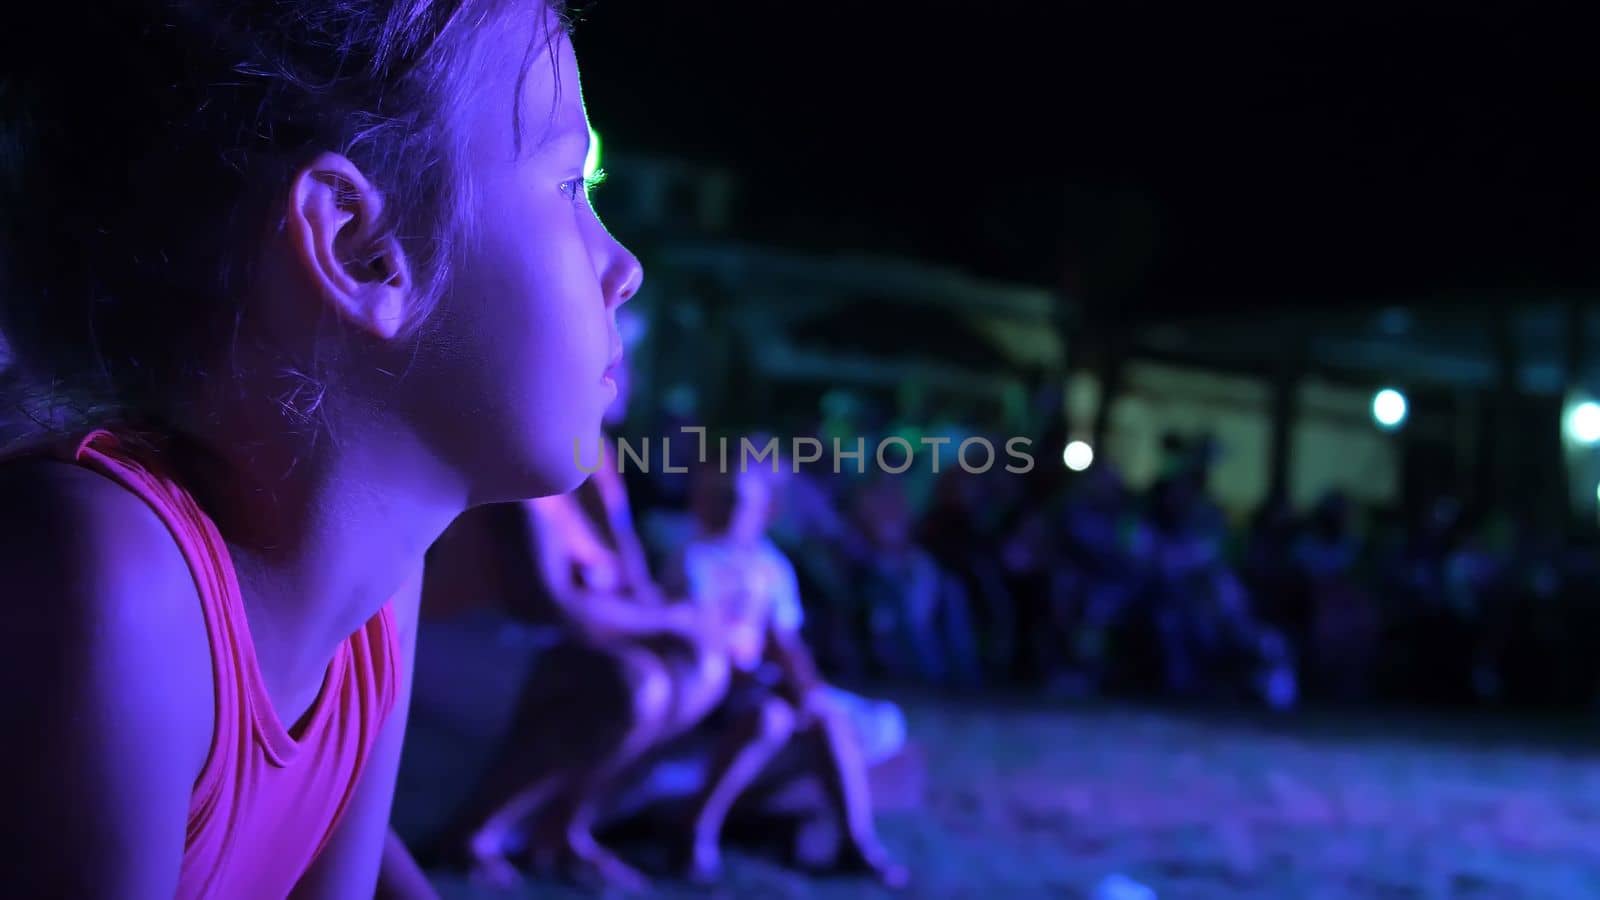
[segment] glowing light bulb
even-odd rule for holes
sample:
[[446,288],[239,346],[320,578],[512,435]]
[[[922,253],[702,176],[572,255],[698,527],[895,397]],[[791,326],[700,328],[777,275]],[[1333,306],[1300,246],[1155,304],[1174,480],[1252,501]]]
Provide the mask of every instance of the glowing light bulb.
[[1585,401],[1573,407],[1568,416],[1568,431],[1572,438],[1579,443],[1589,445],[1600,443],[1600,403]]
[[1088,443],[1081,441],[1072,441],[1064,447],[1062,459],[1066,467],[1073,471],[1083,471],[1090,467],[1094,459],[1094,451]]
[[1372,415],[1379,425],[1387,429],[1397,428],[1404,422],[1408,414],[1408,405],[1405,395],[1396,389],[1386,388],[1375,394],[1372,405]]

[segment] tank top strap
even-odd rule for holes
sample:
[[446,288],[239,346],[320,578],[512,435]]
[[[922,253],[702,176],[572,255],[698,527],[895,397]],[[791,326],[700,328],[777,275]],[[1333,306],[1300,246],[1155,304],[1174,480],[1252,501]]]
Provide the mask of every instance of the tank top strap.
[[218,748],[233,746],[247,738],[254,710],[246,685],[254,673],[254,659],[236,575],[225,543],[211,520],[188,493],[156,461],[160,450],[138,438],[123,437],[109,430],[95,430],[78,439],[57,445],[57,457],[101,474],[142,499],[168,528],[192,574],[202,609],[213,668],[214,722],[210,753],[193,789],[197,813],[214,803],[223,775]]

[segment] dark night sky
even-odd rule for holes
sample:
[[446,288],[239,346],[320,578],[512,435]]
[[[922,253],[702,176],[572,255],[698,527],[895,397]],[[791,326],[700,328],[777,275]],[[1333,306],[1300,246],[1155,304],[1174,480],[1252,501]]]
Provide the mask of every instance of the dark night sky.
[[1212,4],[910,3],[666,2],[662,0],[597,0],[577,33],[592,116],[613,150],[641,149],[726,164],[745,175],[750,237],[811,246],[891,250],[951,262],[979,272],[1048,283],[1066,256],[1081,260],[1094,291],[1173,311],[1285,303],[1381,303],[1497,294],[1517,298],[1600,289],[1600,141],[1595,138],[1600,79],[1590,20],[1498,11],[1280,4],[1293,10],[1217,12]]

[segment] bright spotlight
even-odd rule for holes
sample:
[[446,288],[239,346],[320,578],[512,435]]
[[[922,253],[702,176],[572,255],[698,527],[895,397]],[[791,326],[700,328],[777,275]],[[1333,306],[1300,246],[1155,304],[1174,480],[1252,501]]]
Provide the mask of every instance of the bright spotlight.
[[1377,423],[1383,428],[1392,429],[1399,427],[1406,419],[1408,412],[1407,398],[1398,390],[1386,388],[1376,393],[1372,405],[1372,414]]
[[1090,467],[1094,458],[1094,452],[1091,446],[1083,441],[1072,441],[1064,449],[1062,458],[1066,467],[1073,471],[1081,472]]
[[1580,444],[1589,445],[1600,443],[1600,404],[1593,401],[1585,401],[1573,407],[1568,416],[1568,431],[1572,438]]

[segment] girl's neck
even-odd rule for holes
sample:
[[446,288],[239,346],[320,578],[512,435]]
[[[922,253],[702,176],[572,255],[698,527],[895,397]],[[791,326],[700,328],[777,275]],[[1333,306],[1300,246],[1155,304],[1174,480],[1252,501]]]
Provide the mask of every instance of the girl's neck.
[[336,646],[364,623],[420,569],[425,551],[465,506],[465,492],[408,434],[343,426],[335,433],[286,437],[280,422],[261,429],[231,417],[208,428],[194,429],[192,445],[173,460],[186,487],[219,528],[234,563],[263,678],[281,712],[294,712],[298,701],[313,696]]

